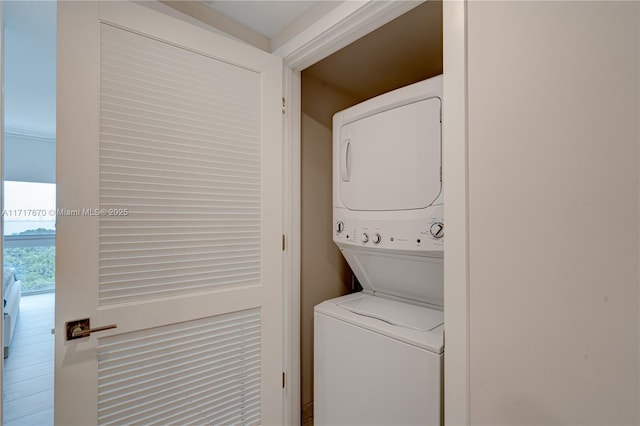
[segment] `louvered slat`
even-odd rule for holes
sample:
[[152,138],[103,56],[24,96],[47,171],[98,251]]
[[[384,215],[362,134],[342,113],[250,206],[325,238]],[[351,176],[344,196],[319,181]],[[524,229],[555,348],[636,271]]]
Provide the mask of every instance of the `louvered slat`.
[[101,306],[259,283],[261,263],[260,249],[261,231],[261,115],[260,110],[261,76],[254,72],[102,23],[101,27],[100,126],[100,209],[128,209],[127,216],[102,215],[99,219],[99,302]]
[[260,308],[249,310],[98,339],[98,421],[100,425],[119,424],[260,424],[260,386],[261,320]]

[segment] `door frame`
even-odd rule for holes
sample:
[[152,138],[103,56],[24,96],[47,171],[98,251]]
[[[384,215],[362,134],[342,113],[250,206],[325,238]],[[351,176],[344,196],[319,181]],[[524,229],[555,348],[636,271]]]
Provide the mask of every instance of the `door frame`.
[[[445,294],[446,351],[444,381],[445,424],[469,424],[469,284],[468,263],[469,253],[468,208],[467,73],[467,0],[445,0],[443,5],[444,67],[446,74],[444,81],[443,124],[443,177],[446,196],[445,218],[447,225],[444,290]],[[284,270],[285,286],[284,294],[285,318],[285,369],[287,373],[285,392],[285,424],[300,425],[300,296],[301,210],[300,182],[301,178],[301,71],[422,3],[422,1],[369,2],[352,2],[346,1],[272,53],[282,57],[284,62],[283,89],[287,113],[284,120],[284,202],[285,218],[284,229],[287,236]]]
[[[0,194],[4,193],[4,98],[4,41],[3,36],[4,32],[3,9],[3,4],[0,2],[0,189]],[[3,267],[4,263],[4,219],[0,219],[0,276],[4,277]],[[0,401],[4,401],[4,395],[3,391],[4,383],[4,357],[0,362]],[[4,315],[0,315],[0,339],[4,346]],[[0,425],[4,423],[4,403],[0,407]],[[4,196],[0,196],[0,211],[4,211]],[[4,299],[4,285],[0,287],[0,298]]]

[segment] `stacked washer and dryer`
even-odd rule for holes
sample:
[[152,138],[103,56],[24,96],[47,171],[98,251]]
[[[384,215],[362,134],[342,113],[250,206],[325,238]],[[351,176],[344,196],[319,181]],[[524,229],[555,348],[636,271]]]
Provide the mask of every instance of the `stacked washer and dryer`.
[[364,290],[363,291],[323,302],[315,307],[314,370],[314,425],[439,425],[442,421],[443,358],[444,352],[443,281],[443,255],[444,237],[441,146],[442,75],[382,95],[337,113],[333,120],[333,195],[334,239]]

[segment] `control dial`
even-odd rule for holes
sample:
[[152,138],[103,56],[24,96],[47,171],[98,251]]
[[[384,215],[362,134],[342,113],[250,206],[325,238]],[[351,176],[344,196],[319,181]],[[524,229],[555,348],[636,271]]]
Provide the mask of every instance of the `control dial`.
[[444,236],[444,224],[441,222],[436,222],[432,224],[430,228],[430,232],[433,237],[437,239],[443,238]]
[[335,225],[335,231],[339,234],[343,232],[344,230],[344,223],[341,221],[337,221]]
[[379,244],[382,240],[381,234],[377,233],[372,236],[372,240],[374,244]]
[[369,240],[369,235],[365,232],[366,233],[362,233],[361,238],[361,242],[363,243],[367,243]]

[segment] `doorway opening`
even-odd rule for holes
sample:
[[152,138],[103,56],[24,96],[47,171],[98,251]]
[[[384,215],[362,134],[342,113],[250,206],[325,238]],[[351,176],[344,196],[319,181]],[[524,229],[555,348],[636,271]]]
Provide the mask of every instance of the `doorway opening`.
[[34,424],[42,425],[53,424],[54,351],[52,330],[54,326],[55,276],[56,176],[55,170],[56,132],[56,2],[4,2],[2,15],[4,96],[3,161],[3,265],[4,311],[3,345],[4,349],[3,376],[3,425]]
[[301,232],[300,311],[301,406],[303,426],[313,425],[314,306],[322,302],[360,289],[342,255],[332,239],[333,218],[332,177],[332,116],[337,112],[384,93],[442,74],[443,70],[443,22],[441,1],[428,1],[413,9],[302,71],[301,78]]

